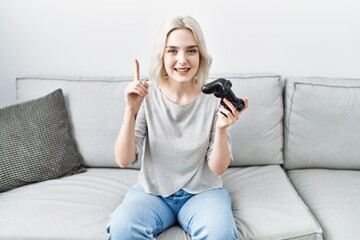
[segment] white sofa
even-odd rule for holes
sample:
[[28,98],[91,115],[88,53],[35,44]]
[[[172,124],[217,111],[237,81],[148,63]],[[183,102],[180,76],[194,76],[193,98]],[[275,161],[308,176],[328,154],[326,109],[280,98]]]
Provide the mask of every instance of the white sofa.
[[[275,240],[286,239],[309,240],[317,239],[336,240],[360,240],[360,81],[355,79],[342,79],[299,77],[286,78],[274,73],[258,73],[254,74],[213,74],[209,80],[220,77],[232,80],[234,93],[239,97],[249,97],[249,107],[242,115],[240,121],[231,128],[232,145],[234,161],[222,177],[225,185],[231,194],[234,214],[240,239]],[[106,238],[105,226],[108,217],[121,202],[128,189],[135,183],[140,165],[135,165],[123,170],[116,165],[113,154],[114,141],[120,129],[124,107],[123,89],[133,77],[114,78],[106,77],[60,77],[36,76],[17,78],[16,83],[18,102],[39,98],[59,88],[63,91],[73,135],[87,171],[74,175],[22,186],[0,194],[0,239],[8,240],[23,239],[101,240]],[[160,234],[157,239],[192,239],[177,226]]]

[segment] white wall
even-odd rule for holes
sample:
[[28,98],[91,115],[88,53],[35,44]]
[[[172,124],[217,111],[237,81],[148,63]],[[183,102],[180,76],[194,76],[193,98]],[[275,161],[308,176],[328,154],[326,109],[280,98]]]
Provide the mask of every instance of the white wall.
[[212,72],[255,72],[270,71],[286,76],[318,76],[360,78],[360,5],[354,0],[226,0],[219,1],[211,0],[183,0],[179,1],[159,0],[155,1],[143,0],[0,0],[0,107],[15,103],[15,77],[31,75],[117,76],[133,74],[133,58],[140,59],[142,75],[147,75],[149,62],[154,39],[161,24],[168,16],[188,14],[196,18],[202,27],[207,41],[209,51],[213,57]]

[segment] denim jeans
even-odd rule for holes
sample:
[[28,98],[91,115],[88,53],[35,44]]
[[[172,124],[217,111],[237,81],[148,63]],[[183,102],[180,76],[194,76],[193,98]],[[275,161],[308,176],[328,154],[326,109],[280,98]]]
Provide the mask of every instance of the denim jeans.
[[145,193],[140,184],[135,184],[128,192],[123,201],[117,208],[110,217],[106,229],[109,234],[107,240],[137,240],[154,239],[160,233],[176,224],[180,225],[194,240],[202,239],[211,240],[228,240],[237,239],[237,230],[231,207],[231,200],[229,194],[225,188],[220,188],[206,191],[196,194],[191,194],[183,190],[181,190],[168,197],[162,197]]

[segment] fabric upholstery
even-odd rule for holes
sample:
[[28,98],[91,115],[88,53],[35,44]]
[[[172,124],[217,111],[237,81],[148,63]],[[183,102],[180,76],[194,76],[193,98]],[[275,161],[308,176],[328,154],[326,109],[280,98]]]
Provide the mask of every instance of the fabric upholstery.
[[75,175],[33,184],[29,185],[0,194],[0,239],[13,240],[24,239],[31,240],[44,239],[53,240],[57,239],[80,240],[97,240],[106,239],[106,235],[105,226],[108,218],[113,211],[121,202],[125,194],[128,190],[136,181],[138,171],[134,170],[122,169],[89,168],[85,173]]
[[248,166],[274,164],[283,164],[283,126],[282,122],[283,114],[282,89],[280,76],[275,74],[267,73],[262,74],[259,73],[255,74],[213,74],[209,80],[210,81],[220,77],[232,81],[232,90],[238,98],[248,97],[249,101],[249,107],[242,114],[238,123],[233,125],[230,130],[232,142],[233,161],[230,166]]
[[292,170],[288,172],[290,178],[296,189],[302,197],[322,227],[324,239],[328,240],[351,239],[359,239],[360,233],[360,187],[360,172],[352,170],[340,170],[318,169],[306,169],[304,170]]
[[[78,144],[79,151],[83,157],[85,166],[92,167],[117,167],[114,158],[113,149],[116,138],[121,126],[125,106],[123,92],[124,88],[132,79],[131,77],[117,78],[109,78],[105,77],[93,78],[65,77],[46,77],[37,76],[33,77],[17,78],[17,97],[19,101],[33,98],[59,87],[63,89],[68,109],[70,121],[74,130],[74,136]],[[247,96],[251,105],[241,117],[241,124],[237,124],[231,128],[234,160],[232,166],[279,164],[283,163],[282,144],[282,119],[283,113],[280,75],[272,74],[263,74],[213,74],[209,80],[210,81],[218,77],[226,78],[232,81],[234,93],[242,98]],[[140,169],[140,161],[138,161],[132,168]],[[34,87],[37,91],[31,91]]]
[[360,79],[313,78],[288,78],[285,82],[285,117],[284,121],[285,127],[285,141],[284,145],[285,165],[286,169],[313,168],[354,169],[360,170],[360,126],[359,122],[360,118]]
[[77,150],[76,143],[72,137],[62,90],[58,89],[42,97],[17,104],[0,109],[0,192],[7,191],[20,186],[83,172],[85,171],[81,164],[82,159]]
[[223,177],[225,186],[229,191],[232,198],[233,211],[239,232],[239,239],[322,239],[322,230],[318,223],[291,184],[285,173],[279,165],[272,165],[268,166],[258,166],[242,168],[237,167],[228,169]]
[[175,226],[165,231],[155,238],[158,240],[191,240],[190,234],[189,236],[180,226]]
[[[117,167],[114,156],[114,144],[122,123],[124,107],[125,106],[123,92],[125,87],[133,78],[106,78],[56,77],[42,77],[19,78],[17,80],[17,100],[22,101],[36,97],[59,87],[63,89],[66,103],[68,107],[69,117],[74,137],[77,142],[79,151],[83,158],[83,164],[88,167]],[[140,162],[134,167],[139,168]],[[36,88],[36,91],[31,90]]]
[[[129,188],[136,182],[138,170],[107,168],[89,168],[85,173],[29,185],[0,194],[0,211],[5,218],[0,218],[0,239],[56,239],[97,240],[106,239],[105,227],[109,216],[121,202]],[[293,188],[285,174],[279,166],[259,166],[261,167],[235,168],[230,168],[224,175],[225,186],[231,194],[234,214],[241,239],[293,239],[304,240],[321,239],[321,229]],[[166,240],[170,239],[189,240],[189,236],[181,229],[176,226],[162,233],[158,238]]]

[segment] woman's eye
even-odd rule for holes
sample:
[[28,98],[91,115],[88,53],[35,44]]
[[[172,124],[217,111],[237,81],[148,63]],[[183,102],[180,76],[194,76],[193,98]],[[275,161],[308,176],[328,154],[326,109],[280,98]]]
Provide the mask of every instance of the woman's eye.
[[176,54],[174,53],[178,52],[174,49],[168,49],[167,52],[168,53]]
[[190,54],[196,54],[198,52],[197,49],[189,49],[188,52]]

